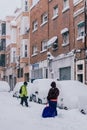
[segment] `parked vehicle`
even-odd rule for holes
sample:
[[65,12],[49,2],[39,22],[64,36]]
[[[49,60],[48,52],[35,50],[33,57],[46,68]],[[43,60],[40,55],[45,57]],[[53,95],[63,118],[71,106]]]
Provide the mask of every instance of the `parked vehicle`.
[[10,91],[10,87],[8,83],[9,82],[4,81],[0,81],[0,92],[6,92]]
[[78,81],[72,80],[68,80],[58,81],[55,79],[56,80],[52,79],[38,79],[34,81],[33,84],[31,96],[30,96],[32,101],[37,102],[42,104],[46,104],[47,102],[47,95],[49,90],[51,86],[50,85],[52,81],[55,81],[57,85],[58,89],[59,87],[60,93],[58,99],[58,107],[62,109],[69,109],[78,108],[81,112],[82,110],[86,112],[87,112],[87,101],[86,103],[87,97],[87,85],[84,84]]
[[[81,110],[81,109],[85,109],[82,107],[85,107],[86,103],[87,104],[84,99],[87,99],[87,85],[84,84],[78,81],[72,80],[67,80],[63,81],[59,81],[57,82],[57,86],[58,86],[60,90],[60,94],[58,100],[59,107],[67,109],[77,108]],[[83,104],[84,101],[84,106]]]

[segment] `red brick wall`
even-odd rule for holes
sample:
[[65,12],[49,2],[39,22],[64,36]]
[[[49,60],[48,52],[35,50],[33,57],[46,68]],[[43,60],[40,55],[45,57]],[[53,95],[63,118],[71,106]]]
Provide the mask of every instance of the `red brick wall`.
[[[83,15],[81,15],[77,17],[74,19],[73,15],[75,11],[82,7],[83,6],[83,2],[82,2],[76,6],[73,5],[73,0],[70,0],[69,3],[69,7],[70,7],[67,11],[63,12],[62,13],[63,7],[63,1],[61,0],[53,0],[50,2],[47,1],[49,0],[40,0],[37,5],[32,8],[30,12],[30,55],[32,55],[32,47],[34,44],[38,44],[38,51],[39,51],[37,56],[31,57],[30,56],[30,61],[31,63],[35,63],[43,60],[46,59],[46,52],[44,53],[40,53],[41,49],[41,41],[44,39],[49,39],[54,36],[58,36],[58,50],[54,51],[51,48],[50,50],[54,56],[56,56],[62,53],[67,53],[79,45],[80,46],[82,46],[82,41],[77,41],[76,38],[77,33],[76,28],[77,30],[77,23],[81,20],[79,19],[84,19]],[[61,30],[65,28],[68,28],[69,30],[69,38],[70,44],[64,47],[62,45],[62,39]],[[41,16],[44,12],[48,12],[48,23],[42,27],[40,26],[41,24]],[[59,9],[58,16],[56,19],[52,20],[53,12],[53,6],[54,8],[57,4]],[[38,29],[37,31],[32,33],[32,23],[36,18],[38,22]]]
[[[31,26],[30,35],[30,55],[32,55],[32,46],[36,44],[37,44],[38,48],[38,55],[33,57],[32,56],[30,60],[32,64],[33,63],[40,61],[44,61],[42,60],[46,59],[46,53],[41,53],[40,55],[41,47],[41,41],[45,39],[48,39],[48,23],[41,27],[40,24],[41,26],[41,16],[44,12],[48,12],[48,7],[47,0],[41,0],[36,6],[31,9],[30,14],[30,28]],[[35,19],[37,19],[38,23],[38,30],[32,33],[32,24]]]

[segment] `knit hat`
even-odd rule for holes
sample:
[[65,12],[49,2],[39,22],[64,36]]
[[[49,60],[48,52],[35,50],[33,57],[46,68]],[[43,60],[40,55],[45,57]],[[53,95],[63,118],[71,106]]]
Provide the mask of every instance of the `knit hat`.
[[54,88],[56,87],[56,83],[54,81],[51,83],[51,87]]
[[24,85],[28,86],[27,85],[27,82],[25,80]]

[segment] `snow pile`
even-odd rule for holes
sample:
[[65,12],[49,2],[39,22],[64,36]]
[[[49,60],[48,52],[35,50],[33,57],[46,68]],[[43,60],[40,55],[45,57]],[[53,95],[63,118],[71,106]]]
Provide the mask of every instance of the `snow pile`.
[[59,115],[54,118],[43,118],[41,117],[43,109],[44,109],[45,105],[38,104],[33,102],[29,102],[29,107],[26,108],[24,105],[24,107],[20,105],[20,99],[13,98],[10,94],[11,93],[2,93],[4,92],[0,93],[0,126],[1,130],[87,130],[87,115],[84,115],[79,112],[78,109],[67,110],[62,110],[57,108],[58,114]]
[[8,83],[5,81],[0,81],[0,92],[6,92],[10,91],[10,87]]

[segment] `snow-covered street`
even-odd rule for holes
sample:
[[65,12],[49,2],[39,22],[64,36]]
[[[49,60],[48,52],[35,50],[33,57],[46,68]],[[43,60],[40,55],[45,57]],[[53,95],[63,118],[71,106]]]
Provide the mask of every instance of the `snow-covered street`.
[[64,110],[58,109],[58,116],[54,118],[43,118],[41,117],[42,111],[45,106],[43,105],[38,104],[33,102],[29,102],[29,106],[28,108],[20,106],[20,99],[13,98],[11,93],[4,92],[0,92],[0,129],[3,130],[36,130],[69,130],[87,130],[87,115],[84,115],[80,113],[78,109],[68,110]]

